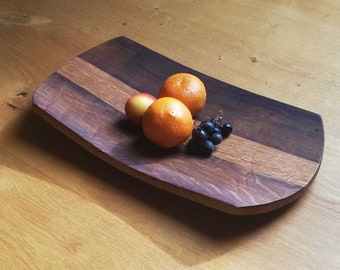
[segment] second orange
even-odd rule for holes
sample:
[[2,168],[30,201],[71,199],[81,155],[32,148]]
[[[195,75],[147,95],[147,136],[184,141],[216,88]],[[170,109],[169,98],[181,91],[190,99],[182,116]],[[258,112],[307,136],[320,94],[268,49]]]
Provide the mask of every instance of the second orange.
[[188,108],[193,116],[197,115],[204,107],[206,102],[206,90],[204,85],[202,81],[197,77],[191,74],[187,73],[177,73],[167,78],[163,84],[159,92],[159,98],[164,97],[172,97],[177,99],[184,103]]

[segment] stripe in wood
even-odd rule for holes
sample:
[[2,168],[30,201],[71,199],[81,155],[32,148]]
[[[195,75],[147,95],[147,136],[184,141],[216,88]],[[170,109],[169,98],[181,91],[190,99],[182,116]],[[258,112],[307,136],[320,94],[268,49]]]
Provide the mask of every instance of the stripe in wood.
[[57,72],[67,78],[76,84],[82,87],[88,91],[109,104],[119,111],[124,112],[124,106],[127,99],[132,95],[138,93],[135,89],[124,83],[87,62],[78,57],[76,57],[70,61],[68,65],[64,66]]
[[214,155],[220,158],[242,166],[252,171],[256,172],[280,179],[285,182],[299,185],[302,187],[306,185],[318,170],[319,164],[315,162],[269,147],[235,135],[231,135],[228,139],[224,140],[221,145],[218,145],[217,149],[214,153]]

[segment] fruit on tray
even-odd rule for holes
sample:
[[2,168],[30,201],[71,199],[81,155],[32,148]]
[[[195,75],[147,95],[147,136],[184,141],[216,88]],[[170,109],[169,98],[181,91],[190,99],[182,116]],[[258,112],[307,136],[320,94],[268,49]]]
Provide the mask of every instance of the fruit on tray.
[[207,157],[211,155],[215,149],[215,146],[219,144],[232,133],[233,127],[231,123],[227,123],[223,122],[221,116],[217,116],[217,117],[209,121],[205,121],[194,127],[191,138],[187,145],[187,149],[189,153],[200,156]]
[[170,97],[164,97],[158,99],[148,107],[144,115],[142,125],[144,135],[152,142],[164,148],[170,148],[175,147],[185,142],[189,137],[193,129],[193,119],[190,111],[182,102],[177,99]]
[[206,103],[206,90],[205,86],[201,80],[197,77],[191,74],[187,73],[177,73],[167,78],[164,82],[159,92],[159,97],[166,97],[166,96],[175,98],[183,102],[188,108],[194,117],[203,109]]
[[223,139],[229,136],[233,128],[230,123],[223,123],[221,114],[209,121],[205,121],[194,127],[193,116],[197,115],[204,107],[206,102],[206,89],[202,81],[197,77],[188,73],[177,73],[167,78],[162,85],[157,99],[153,96],[147,93],[141,93],[133,95],[126,101],[125,110],[128,119],[134,124],[142,127],[145,137],[150,141],[163,148],[170,148],[175,147],[185,142],[192,135],[187,145],[188,152],[202,156],[210,156],[215,149],[215,146],[221,143]]
[[134,124],[138,126],[141,126],[142,122],[142,118],[146,110],[156,99],[155,97],[150,94],[146,93],[139,93],[132,96],[126,101],[125,106],[125,112],[128,119]]

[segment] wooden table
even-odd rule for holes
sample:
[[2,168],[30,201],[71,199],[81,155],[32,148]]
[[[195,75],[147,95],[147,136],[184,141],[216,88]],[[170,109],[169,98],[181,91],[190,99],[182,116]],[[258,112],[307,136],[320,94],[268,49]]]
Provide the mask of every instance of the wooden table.
[[[340,269],[340,181],[340,2],[335,0],[321,1],[68,1],[8,1],[0,1],[0,259],[0,269]],[[262,95],[320,114],[323,119],[325,131],[325,147],[323,161],[315,181],[303,196],[289,207],[264,215],[238,217],[222,213],[156,189],[113,168],[91,155],[31,112],[32,95],[41,82],[75,56],[104,41],[124,35],[170,58],[210,76]]]

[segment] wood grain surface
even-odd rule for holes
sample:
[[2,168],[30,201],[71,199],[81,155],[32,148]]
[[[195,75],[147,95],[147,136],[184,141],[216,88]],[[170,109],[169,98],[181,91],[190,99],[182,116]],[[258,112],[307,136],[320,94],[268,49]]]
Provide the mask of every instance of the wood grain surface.
[[[317,1],[235,1],[176,1],[144,1],[32,0],[2,0],[0,4],[0,259],[0,269],[223,269],[331,269],[338,269],[340,264],[340,188],[339,184],[340,136],[340,75],[339,47],[340,41],[340,2],[335,0]],[[209,76],[259,95],[319,114],[323,120],[325,140],[323,160],[314,181],[299,200],[279,210],[255,216],[233,216],[198,204],[147,184],[107,164],[72,141],[32,112],[32,100],[35,90],[55,71],[59,71],[76,56],[106,41],[118,36],[125,36],[175,61]],[[236,133],[227,143],[246,143]],[[251,144],[249,155],[255,155],[260,144]],[[261,156],[267,151],[266,144],[261,144]],[[301,155],[293,163],[301,161]]]
[[[33,98],[34,110],[52,124],[86,148],[112,165],[140,179],[166,190],[231,214],[243,215],[264,213],[275,210],[288,204],[298,197],[314,178],[322,159],[324,140],[322,120],[319,115],[269,99],[219,81],[177,63],[125,37],[118,37],[102,44],[80,55],[48,78],[36,91]],[[143,136],[140,130],[135,129],[125,116],[124,106],[127,99],[133,94],[140,92],[147,92],[157,97],[161,85],[168,76],[181,72],[186,72],[198,76],[205,84],[207,91],[207,102],[205,108],[194,120],[199,121],[210,119],[222,111],[234,125],[234,131],[230,138],[219,145],[211,157],[207,159],[186,155],[185,144],[174,149],[164,150],[149,143]]]

